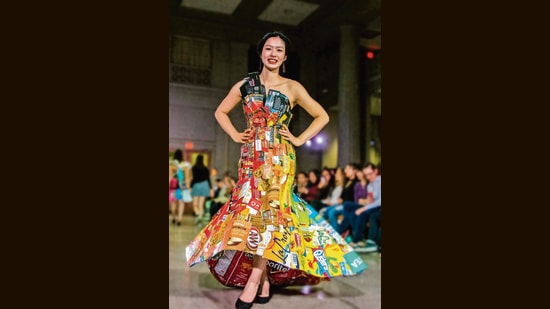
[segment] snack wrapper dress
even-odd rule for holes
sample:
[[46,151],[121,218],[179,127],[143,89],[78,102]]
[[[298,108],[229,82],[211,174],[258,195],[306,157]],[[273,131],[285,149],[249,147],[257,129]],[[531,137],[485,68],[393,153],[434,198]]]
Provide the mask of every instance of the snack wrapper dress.
[[243,106],[248,128],[254,129],[254,141],[242,145],[239,163],[238,181],[229,199],[212,219],[196,236],[186,248],[186,255],[188,267],[206,261],[214,277],[224,285],[241,287],[245,285],[252,268],[252,255],[258,255],[267,259],[267,271],[270,282],[275,286],[304,285],[313,285],[336,276],[348,276],[357,275],[368,267],[361,258],[331,226],[310,206],[293,192],[296,159],[293,145],[278,134],[278,130],[283,124],[288,125],[292,117],[290,102],[284,94],[276,90],[269,90],[266,96],[265,88],[260,82],[258,73],[249,73],[240,89],[243,100]]

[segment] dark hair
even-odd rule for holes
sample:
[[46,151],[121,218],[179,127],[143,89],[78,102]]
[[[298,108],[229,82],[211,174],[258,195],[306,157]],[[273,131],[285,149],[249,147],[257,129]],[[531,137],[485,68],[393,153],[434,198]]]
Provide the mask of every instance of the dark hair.
[[[289,38],[284,35],[283,33],[276,31],[272,32],[270,32],[264,35],[260,40],[257,45],[257,50],[258,56],[261,56],[262,51],[266,41],[270,38],[273,37],[278,37],[282,39],[285,44],[285,54],[288,54],[288,49],[291,43]],[[260,59],[260,72],[263,68],[263,64]]]
[[353,163],[348,163],[347,166],[349,166],[355,170],[361,170],[362,168],[362,167],[360,164],[356,163],[351,162]]
[[173,156],[174,159],[180,161],[178,162],[183,162],[183,153],[181,149],[176,149]]
[[377,170],[377,166],[373,163],[370,162],[366,163],[363,167],[363,168],[367,168],[370,167],[373,171],[376,170]]
[[204,163],[204,159],[203,155],[199,155],[196,157],[195,166],[205,166]]
[[314,173],[316,176],[316,183],[313,184],[317,185],[320,181],[321,173],[322,172],[317,169],[311,169],[308,173],[308,182],[309,180],[309,175],[310,173]]
[[303,174],[305,178],[308,178],[308,176],[306,172],[304,171],[298,171],[300,172],[296,173],[296,177],[301,174]]

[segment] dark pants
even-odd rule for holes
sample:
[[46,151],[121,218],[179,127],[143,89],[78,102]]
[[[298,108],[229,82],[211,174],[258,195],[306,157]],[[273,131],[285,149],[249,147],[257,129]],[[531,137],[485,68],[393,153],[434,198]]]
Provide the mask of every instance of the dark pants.
[[379,246],[381,246],[381,207],[377,207],[379,208],[374,209],[369,218],[369,224],[368,239],[374,241]]
[[224,204],[223,203],[219,203],[212,201],[210,207],[210,218],[213,218],[214,216]]
[[311,206],[318,212],[323,208],[327,206],[319,200],[312,200],[307,203]]
[[[377,211],[379,211],[381,207],[375,207],[377,208],[370,209],[366,211],[361,213],[359,216],[355,216],[355,217],[352,222],[352,229],[353,239],[352,241],[356,243],[363,240],[365,232],[367,219],[368,220],[369,220],[371,215]],[[372,230],[374,234],[375,229],[373,228]],[[370,227],[369,229],[369,233],[371,231]]]
[[353,226],[356,215],[355,216],[355,211],[359,208],[363,206],[354,202],[349,201],[345,201],[343,204],[343,219],[340,225],[339,224],[338,232],[341,234],[347,230],[348,228],[352,229],[352,233],[353,231]]

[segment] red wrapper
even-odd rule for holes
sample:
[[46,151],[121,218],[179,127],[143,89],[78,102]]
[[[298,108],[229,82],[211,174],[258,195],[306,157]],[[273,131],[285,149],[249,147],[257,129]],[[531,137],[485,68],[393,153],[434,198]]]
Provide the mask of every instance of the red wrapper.
[[[222,285],[230,287],[244,287],[251,273],[253,265],[253,258],[251,254],[240,251],[226,250],[207,261],[212,274]],[[291,269],[281,264],[268,260],[267,265],[267,272],[269,281],[272,286],[277,287],[297,286],[306,285],[316,285],[323,281],[329,281],[329,278],[322,278],[307,274],[300,270]]]

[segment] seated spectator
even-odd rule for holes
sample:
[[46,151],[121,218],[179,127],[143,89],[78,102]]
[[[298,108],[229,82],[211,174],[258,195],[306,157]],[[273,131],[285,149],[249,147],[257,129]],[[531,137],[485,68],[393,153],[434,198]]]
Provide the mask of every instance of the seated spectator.
[[316,211],[320,211],[320,209],[326,206],[322,201],[327,199],[330,195],[335,187],[335,183],[334,174],[336,169],[332,169],[327,167],[324,167],[321,174],[317,187],[318,195],[317,199],[310,200],[309,203]]
[[340,198],[337,205],[333,205],[326,210],[326,218],[329,222],[335,229],[337,232],[342,233],[348,226],[347,221],[342,221],[344,209],[343,203],[348,202],[354,202],[355,196],[355,186],[358,181],[356,175],[357,171],[361,170],[360,164],[352,163],[348,163],[345,168],[344,171],[346,179],[344,187]]
[[319,213],[326,218],[326,214],[325,213],[328,207],[331,206],[336,205],[340,202],[340,198],[343,191],[344,181],[344,175],[343,170],[338,166],[334,174],[334,178],[335,186],[328,197],[320,201],[319,205],[320,205]]
[[216,181],[216,186],[214,196],[211,200],[210,203],[210,210],[209,208],[210,218],[212,218],[219,210],[228,200],[231,193],[230,189],[228,192],[228,187],[225,182],[224,180],[217,178]]
[[296,175],[294,191],[297,195],[303,199],[307,193],[307,188],[308,180],[306,172],[302,171],[301,171],[296,174]]
[[[344,201],[342,206],[335,210],[335,214],[332,216],[339,216],[342,218],[338,223],[336,229],[343,236],[348,235],[351,229],[350,214],[346,215],[344,210],[350,211],[350,209],[355,209],[360,207],[366,204],[367,194],[367,186],[368,182],[362,169],[363,168],[356,168],[356,174],[357,182],[355,183],[354,190],[354,201]],[[335,218],[333,218],[333,222],[337,222]]]
[[359,252],[374,252],[378,250],[378,245],[377,240],[380,241],[377,236],[379,224],[375,223],[369,227],[369,231],[366,243],[363,242],[365,234],[367,220],[369,221],[371,215],[375,215],[377,211],[381,211],[381,175],[378,175],[378,168],[373,164],[369,162],[363,170],[364,174],[368,181],[367,190],[367,199],[365,205],[355,209],[354,212],[352,207],[351,210],[345,209],[345,215],[351,214],[350,213],[354,215],[349,217],[352,228],[352,242],[349,244]]
[[302,197],[306,202],[311,203],[311,201],[320,199],[319,198],[319,193],[318,184],[319,186],[320,173],[318,170],[314,169],[308,172],[306,188]]
[[[378,248],[378,252],[381,253],[381,208],[378,208],[373,211],[369,217],[369,225],[368,232],[367,247],[370,239],[371,240],[373,241],[377,244]],[[371,249],[365,249],[368,250],[373,250]]]
[[318,196],[319,200],[322,200],[328,197],[333,188],[334,188],[335,184],[334,176],[335,170],[327,167],[326,167],[322,169],[321,175],[318,184],[318,190],[319,194]]

